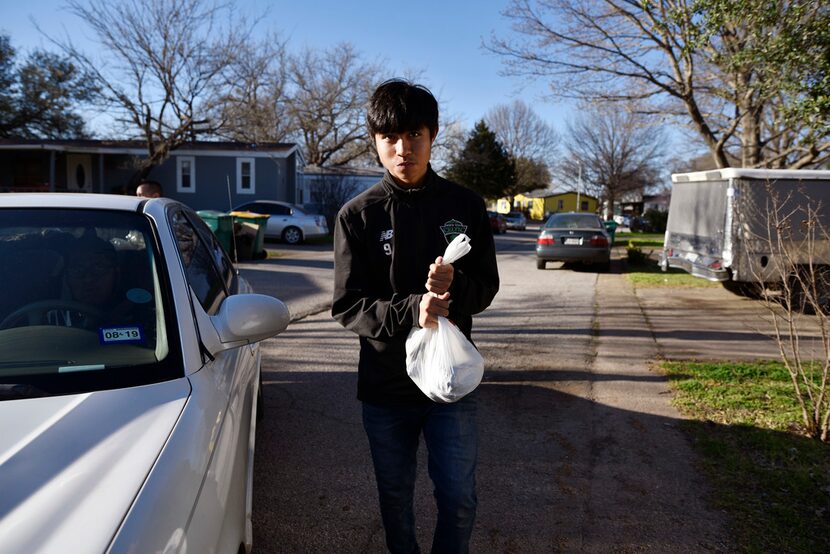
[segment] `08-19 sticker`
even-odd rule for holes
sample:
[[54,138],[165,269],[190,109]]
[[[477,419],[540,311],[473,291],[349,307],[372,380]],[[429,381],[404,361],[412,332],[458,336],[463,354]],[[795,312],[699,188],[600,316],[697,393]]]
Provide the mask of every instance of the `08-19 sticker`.
[[133,325],[129,326],[99,328],[99,342],[104,345],[113,344],[144,344],[144,329],[139,325]]

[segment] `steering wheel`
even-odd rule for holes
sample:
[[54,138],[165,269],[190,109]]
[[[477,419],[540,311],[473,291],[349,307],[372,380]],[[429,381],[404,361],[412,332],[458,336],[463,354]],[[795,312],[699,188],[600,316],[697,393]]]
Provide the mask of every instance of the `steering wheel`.
[[91,305],[71,300],[53,299],[47,299],[33,302],[25,305],[15,310],[3,319],[0,323],[0,329],[8,327],[11,324],[25,316],[27,320],[28,325],[36,325],[41,324],[45,316],[49,311],[56,310],[65,310],[80,313],[90,319],[99,321],[103,319],[104,313],[99,309]]

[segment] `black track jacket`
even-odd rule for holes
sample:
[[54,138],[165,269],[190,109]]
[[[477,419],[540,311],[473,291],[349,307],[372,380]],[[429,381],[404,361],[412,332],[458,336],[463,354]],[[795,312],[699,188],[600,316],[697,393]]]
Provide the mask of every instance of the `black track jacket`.
[[334,240],[335,276],[332,315],[340,324],[360,335],[360,351],[358,381],[358,398],[366,402],[384,405],[407,405],[431,402],[406,374],[405,341],[411,329],[418,326],[419,304],[425,288],[429,267],[458,233],[466,233],[470,238],[471,251],[454,264],[454,277],[450,290],[450,318],[470,339],[473,314],[481,312],[490,304],[498,290],[499,284],[494,242],[483,200],[474,192],[442,178],[428,168],[423,186],[412,191],[399,187],[387,171],[382,180],[343,206],[336,219]]

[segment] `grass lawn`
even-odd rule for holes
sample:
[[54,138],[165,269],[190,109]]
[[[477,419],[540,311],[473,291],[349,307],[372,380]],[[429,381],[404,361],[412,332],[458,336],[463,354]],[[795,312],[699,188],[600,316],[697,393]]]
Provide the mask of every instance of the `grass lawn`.
[[659,366],[667,373],[675,393],[675,403],[687,419],[683,424],[701,458],[701,463],[713,486],[713,500],[717,508],[725,510],[730,515],[735,545],[740,552],[830,552],[830,445],[807,438],[801,433],[802,425],[799,409],[791,391],[790,377],[782,364],[776,362],[734,363],[662,362]]
[[624,269],[628,279],[638,288],[667,287],[697,288],[702,287],[720,287],[720,283],[714,283],[698,277],[693,276],[683,270],[672,268],[665,272],[658,266],[657,259],[663,246],[664,234],[632,233],[620,233],[615,236],[614,246],[627,246],[628,259]]
[[664,234],[660,233],[647,233],[626,232],[615,234],[614,246],[625,246],[631,244],[644,249],[651,248],[657,250],[661,249],[664,243]]

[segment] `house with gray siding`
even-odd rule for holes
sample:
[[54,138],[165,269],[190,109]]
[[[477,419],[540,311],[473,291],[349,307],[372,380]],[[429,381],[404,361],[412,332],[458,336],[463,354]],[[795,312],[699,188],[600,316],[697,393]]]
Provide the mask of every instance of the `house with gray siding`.
[[[296,144],[281,143],[251,144],[232,142],[195,141],[177,149],[161,164],[153,168],[148,177],[163,184],[164,196],[178,200],[197,210],[208,209],[227,211],[231,207],[248,201],[266,199],[303,204],[303,173],[304,163],[301,150]],[[140,160],[147,156],[144,144],[138,141],[64,140],[24,140],[0,139],[0,192],[72,192],[134,194],[134,180]]]
[[324,167],[309,165],[304,168],[304,183],[303,198],[299,203],[303,203],[308,206],[315,206],[320,203],[321,199],[331,195],[333,191],[337,191],[343,198],[344,202],[369,188],[382,179],[385,171],[383,167]]

